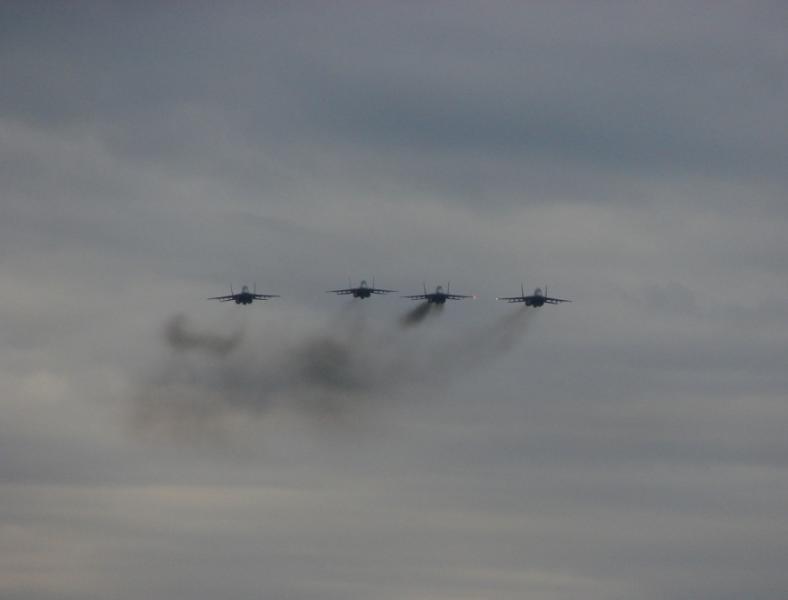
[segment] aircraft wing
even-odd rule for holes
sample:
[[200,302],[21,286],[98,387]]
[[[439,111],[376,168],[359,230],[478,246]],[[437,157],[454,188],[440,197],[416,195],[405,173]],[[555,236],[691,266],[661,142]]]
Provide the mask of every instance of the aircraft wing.
[[367,288],[367,291],[374,294],[382,294],[393,293],[397,292],[397,290],[393,290],[376,288]]
[[517,302],[524,303],[526,300],[526,298],[521,296],[522,297],[498,297],[497,300],[501,301],[505,301],[511,303],[519,303]]
[[217,300],[223,302],[230,301],[235,299],[235,295],[225,295],[227,296],[211,297],[206,299],[211,300]]
[[253,298],[257,300],[266,300],[272,298],[276,298],[280,297],[279,295],[265,294],[253,294]]
[[412,300],[427,300],[430,296],[426,294],[420,294],[418,295],[411,295],[403,296],[403,298],[411,299]]
[[446,299],[453,300],[458,300],[470,298],[475,298],[475,296],[469,295],[450,294],[446,294]]
[[562,299],[558,298],[547,297],[543,297],[544,302],[550,304],[558,304],[564,302],[571,302],[571,300]]
[[340,295],[348,295],[354,293],[355,290],[356,292],[356,288],[349,288],[347,289],[329,290],[325,292],[328,293],[332,293]]

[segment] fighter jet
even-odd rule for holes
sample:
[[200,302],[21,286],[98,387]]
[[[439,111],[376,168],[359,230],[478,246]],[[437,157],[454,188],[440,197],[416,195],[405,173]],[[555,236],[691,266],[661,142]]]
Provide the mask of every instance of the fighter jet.
[[445,293],[442,285],[438,285],[433,293],[427,293],[426,284],[424,284],[424,294],[404,296],[402,297],[414,300],[425,300],[429,303],[441,305],[445,303],[448,300],[458,300],[468,298],[475,298],[475,296],[454,294],[450,294],[450,282],[447,286],[447,290]]
[[250,304],[255,300],[266,300],[272,298],[279,297],[278,295],[260,294],[256,294],[256,284],[254,287],[253,291],[248,290],[248,286],[244,285],[240,293],[234,293],[231,285],[231,294],[229,295],[207,298],[210,300],[216,300],[223,302],[233,301],[237,304],[241,305],[246,305]]
[[368,286],[367,281],[362,279],[358,287],[353,287],[351,281],[348,281],[349,287],[345,289],[330,290],[325,293],[333,293],[339,295],[351,295],[355,298],[365,299],[374,294],[384,295],[384,294],[396,292],[396,290],[380,289],[375,287],[374,279],[373,277],[372,287]]
[[564,302],[571,302],[571,300],[550,297],[546,296],[546,286],[544,294],[540,288],[535,289],[532,295],[526,296],[524,292],[524,287],[521,283],[521,297],[500,297],[496,299],[512,303],[523,303],[527,306],[540,307],[546,304],[558,304]]

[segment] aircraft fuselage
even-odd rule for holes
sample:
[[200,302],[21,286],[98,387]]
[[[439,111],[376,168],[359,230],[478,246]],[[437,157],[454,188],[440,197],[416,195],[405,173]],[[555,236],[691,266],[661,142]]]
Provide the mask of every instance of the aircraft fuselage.
[[250,292],[248,286],[244,285],[240,293],[236,294],[234,298],[235,303],[239,305],[246,305],[251,304],[254,300],[254,293]]

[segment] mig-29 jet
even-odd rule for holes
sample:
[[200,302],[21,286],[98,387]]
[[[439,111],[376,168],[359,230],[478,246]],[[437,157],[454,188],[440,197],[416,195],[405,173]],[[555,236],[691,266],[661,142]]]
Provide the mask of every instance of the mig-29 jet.
[[365,299],[374,294],[384,295],[384,294],[396,292],[396,290],[380,289],[375,287],[374,279],[373,277],[372,287],[368,286],[367,281],[362,279],[358,287],[353,287],[351,281],[348,281],[349,287],[345,289],[330,290],[325,293],[333,293],[339,295],[351,295],[355,298]]
[[546,294],[546,286],[544,294],[540,288],[535,289],[532,295],[526,296],[524,292],[524,285],[521,284],[521,296],[517,297],[500,297],[496,299],[512,303],[523,303],[527,306],[540,307],[546,304],[558,304],[564,302],[572,302],[570,300],[548,297]]
[[467,295],[451,294],[450,291],[450,282],[447,286],[447,290],[445,293],[442,285],[438,285],[433,293],[427,293],[426,284],[424,284],[424,294],[404,296],[402,297],[414,300],[424,300],[428,303],[442,305],[448,300],[457,300],[469,298],[475,298],[475,296]]
[[279,297],[278,295],[262,294],[256,294],[256,283],[252,292],[249,290],[248,286],[244,285],[240,293],[234,293],[231,285],[231,294],[229,295],[207,298],[210,300],[216,300],[223,302],[233,301],[237,304],[242,305],[246,305],[250,304],[255,300],[267,300],[267,299]]

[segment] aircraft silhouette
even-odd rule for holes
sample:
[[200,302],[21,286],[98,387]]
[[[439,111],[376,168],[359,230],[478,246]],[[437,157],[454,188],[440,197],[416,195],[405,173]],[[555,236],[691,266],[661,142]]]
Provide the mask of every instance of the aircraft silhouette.
[[355,298],[365,299],[374,294],[379,294],[381,295],[396,292],[396,290],[392,290],[375,288],[374,278],[373,277],[372,287],[368,286],[367,281],[362,279],[358,287],[353,287],[351,281],[348,281],[349,287],[345,289],[330,290],[325,293],[333,293],[339,295],[351,295]]
[[543,294],[542,289],[538,288],[535,289],[532,295],[526,296],[524,292],[524,285],[521,284],[521,296],[517,297],[500,297],[496,299],[512,303],[523,303],[527,306],[540,307],[546,304],[558,304],[564,302],[572,302],[570,300],[548,297],[546,294],[546,285],[545,290]]
[[256,283],[252,292],[249,290],[248,286],[244,285],[240,293],[234,293],[231,285],[231,292],[229,295],[207,298],[210,300],[216,300],[223,302],[233,301],[237,304],[242,305],[246,305],[250,304],[255,300],[266,300],[272,298],[279,297],[278,295],[262,294],[256,294]]
[[443,285],[438,285],[433,293],[427,293],[426,284],[424,284],[424,294],[402,296],[405,298],[416,300],[425,300],[429,303],[441,305],[443,304],[448,300],[458,300],[468,298],[475,298],[475,296],[454,294],[450,294],[450,283],[448,283],[446,292],[443,291]]

